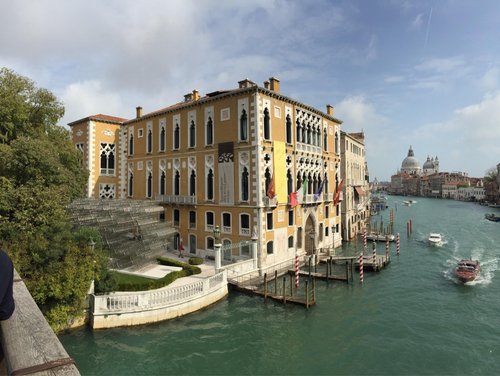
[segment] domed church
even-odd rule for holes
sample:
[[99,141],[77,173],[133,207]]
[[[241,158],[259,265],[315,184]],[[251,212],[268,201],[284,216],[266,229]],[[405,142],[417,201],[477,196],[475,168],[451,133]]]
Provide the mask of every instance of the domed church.
[[439,161],[437,155],[435,158],[431,158],[428,156],[426,161],[423,166],[423,173],[425,176],[440,172],[439,171]]
[[420,175],[422,171],[419,162],[414,155],[414,153],[412,148],[411,145],[407,156],[402,162],[400,173],[406,173],[412,175]]

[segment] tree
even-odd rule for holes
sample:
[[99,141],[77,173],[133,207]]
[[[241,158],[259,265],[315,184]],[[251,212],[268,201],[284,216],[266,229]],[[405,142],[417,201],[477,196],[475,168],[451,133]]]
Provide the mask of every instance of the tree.
[[[0,238],[12,259],[18,272],[26,284],[30,292],[51,325],[56,330],[63,329],[76,316],[82,314],[84,300],[92,279],[102,264],[101,242],[98,232],[94,230],[73,232],[65,207],[74,199],[82,195],[88,173],[81,168],[80,154],[72,145],[68,129],[56,125],[64,113],[64,108],[54,95],[47,90],[38,88],[30,79],[19,76],[5,68],[0,68]],[[91,248],[88,244],[91,236],[97,245]]]
[[486,171],[484,179],[488,183],[496,181],[498,173],[498,171],[496,167],[492,167]]

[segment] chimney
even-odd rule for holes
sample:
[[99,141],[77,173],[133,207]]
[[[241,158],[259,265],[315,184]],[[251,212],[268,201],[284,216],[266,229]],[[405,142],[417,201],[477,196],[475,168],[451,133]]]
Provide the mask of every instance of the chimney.
[[269,81],[265,81],[264,83],[264,87],[265,89],[269,89],[270,84]]
[[143,110],[141,106],[137,106],[136,109],[136,118],[138,118],[142,117],[142,110]]
[[256,86],[254,85],[256,84],[247,78],[246,78],[243,80],[238,82],[240,90],[242,88],[247,88],[252,86]]
[[273,92],[279,93],[280,91],[280,83],[279,79],[278,79],[274,77],[270,77],[272,78],[269,78],[270,84],[270,90],[275,91]]
[[332,105],[328,104],[327,103],[326,110],[327,108],[327,113],[328,115],[333,117],[334,111],[334,107]]
[[193,93],[189,93],[185,95],[184,96],[184,100],[185,102],[189,102],[192,101]]
[[200,97],[199,93],[196,89],[192,91],[192,100],[197,101]]

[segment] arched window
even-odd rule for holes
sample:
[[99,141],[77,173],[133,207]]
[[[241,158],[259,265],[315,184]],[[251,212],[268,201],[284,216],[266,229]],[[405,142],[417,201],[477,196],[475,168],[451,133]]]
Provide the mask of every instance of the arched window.
[[240,140],[245,141],[248,139],[248,132],[247,115],[245,110],[243,108],[240,118]]
[[292,142],[292,123],[289,113],[286,117],[286,142],[289,144],[293,143]]
[[190,196],[195,196],[196,194],[196,175],[194,170],[192,170],[190,177],[190,193],[189,191]]
[[301,127],[300,122],[297,118],[296,125],[296,138],[297,142],[301,142]]
[[339,143],[338,134],[336,131],[335,136],[335,153],[338,154],[339,152]]
[[308,177],[307,180],[308,178],[308,183],[307,192],[308,194],[312,194],[313,186],[313,181],[310,173]]
[[306,143],[307,141],[307,135],[306,137],[307,132],[306,128],[307,128],[305,123],[303,120],[301,130],[302,134],[301,137],[301,141],[302,143]]
[[150,129],[148,130],[147,139],[147,152],[150,153],[152,152],[152,130]]
[[129,140],[129,155],[133,155],[134,153],[134,137],[131,133]]
[[148,173],[147,182],[147,197],[150,198],[152,197],[152,173],[150,172]]
[[292,193],[293,191],[293,180],[292,175],[290,170],[288,170],[287,173],[287,190],[288,194]]
[[266,246],[267,254],[270,255],[268,254],[273,254],[274,252],[273,245],[273,241],[269,241]]
[[207,199],[209,200],[213,200],[214,198],[214,177],[212,169],[210,169],[208,174],[207,177]]
[[307,125],[306,138],[306,142],[307,144],[311,144],[311,126],[309,125]]
[[269,111],[266,106],[266,108],[264,110],[264,139],[269,140],[270,140],[270,120]]
[[271,175],[269,169],[270,168],[266,168],[265,173],[265,191],[267,194],[269,187],[269,186],[271,182]]
[[249,199],[249,178],[248,180],[249,175],[247,167],[244,167],[241,178],[241,197],[243,201],[248,201]]
[[161,172],[160,183],[160,193],[161,195],[165,195],[166,181],[166,176],[165,171],[163,171]]
[[180,193],[180,175],[179,171],[177,171],[175,172],[174,187],[174,195],[179,195]]
[[328,141],[327,143],[328,139],[327,131],[326,127],[323,132],[323,145],[324,151],[327,151],[328,149]]
[[115,175],[115,159],[114,155],[115,149],[115,144],[101,143],[100,146],[100,175]]
[[289,236],[288,239],[288,248],[293,248],[294,246],[294,238],[293,236]]
[[165,151],[165,127],[162,127],[160,133],[160,151]]
[[196,127],[194,121],[191,121],[190,127],[189,130],[189,146],[191,147],[195,147],[196,142]]
[[128,196],[131,197],[133,196],[133,182],[134,176],[133,178],[133,173],[129,173],[128,186]]
[[302,178],[300,173],[301,172],[297,173],[296,183],[297,191],[302,188]]
[[207,122],[206,125],[206,144],[208,145],[212,145],[213,143],[213,122],[211,117],[209,117]]
[[174,132],[174,149],[179,149],[180,145],[180,129],[178,124],[176,124]]

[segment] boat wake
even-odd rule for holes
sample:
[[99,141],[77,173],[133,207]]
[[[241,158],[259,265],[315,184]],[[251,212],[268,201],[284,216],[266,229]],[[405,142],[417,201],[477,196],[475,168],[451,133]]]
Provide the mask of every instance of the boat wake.
[[450,259],[446,260],[446,268],[444,272],[445,278],[457,284],[463,284],[455,276],[455,268],[460,260],[470,257],[471,259],[480,261],[481,269],[476,279],[470,282],[464,284],[469,286],[480,285],[487,285],[491,283],[495,273],[498,269],[499,258],[488,255],[485,249],[473,249],[470,255],[459,254],[458,249],[456,247]]

